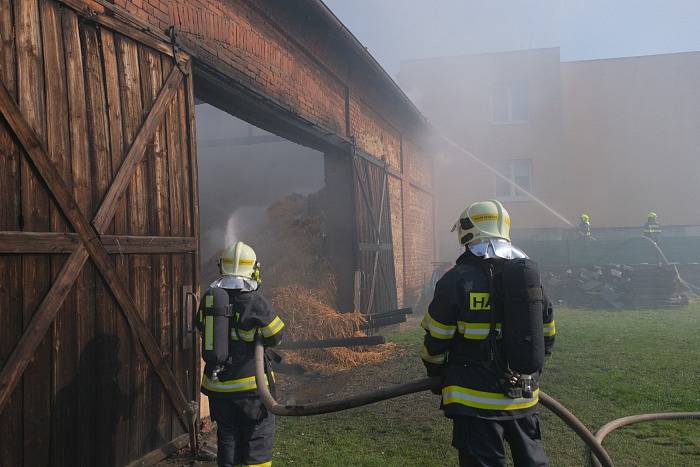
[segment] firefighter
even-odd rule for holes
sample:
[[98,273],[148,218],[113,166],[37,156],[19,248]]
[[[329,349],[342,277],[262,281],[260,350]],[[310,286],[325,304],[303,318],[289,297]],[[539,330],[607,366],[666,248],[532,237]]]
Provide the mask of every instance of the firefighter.
[[[551,353],[556,333],[552,305],[543,292],[535,264],[519,249],[511,244],[509,235],[510,218],[504,207],[496,199],[472,204],[462,214],[453,229],[465,251],[437,284],[432,301],[421,325],[426,331],[421,356],[430,377],[442,377],[441,408],[447,417],[453,420],[452,445],[459,451],[459,466],[506,466],[505,440],[509,442],[515,466],[548,466],[548,461],[541,442],[539,419],[535,407],[538,402],[538,381],[546,353]],[[519,280],[513,280],[505,273],[515,267],[524,267],[515,276],[530,269],[529,282],[523,296]],[[529,324],[516,324],[520,318],[530,318]],[[522,301],[514,301],[506,297],[525,296]]]
[[591,230],[590,218],[588,214],[584,213],[580,216],[580,221],[577,228],[577,234],[579,239],[588,240],[592,239]]
[[644,226],[643,235],[656,243],[660,242],[659,241],[659,237],[662,231],[661,225],[659,223],[657,219],[657,214],[652,211],[648,213],[647,221]]
[[[257,394],[254,373],[254,341],[257,332],[262,335],[266,347],[273,346],[280,342],[284,324],[266,300],[258,291],[260,280],[260,267],[253,249],[241,241],[225,249],[218,262],[221,277],[212,283],[203,298],[199,315],[199,327],[203,335],[203,357],[206,361],[201,390],[209,399],[212,419],[217,421],[218,465],[222,467],[245,466],[271,466],[275,429],[274,415],[267,412]],[[269,384],[273,385],[275,381],[268,376]]]

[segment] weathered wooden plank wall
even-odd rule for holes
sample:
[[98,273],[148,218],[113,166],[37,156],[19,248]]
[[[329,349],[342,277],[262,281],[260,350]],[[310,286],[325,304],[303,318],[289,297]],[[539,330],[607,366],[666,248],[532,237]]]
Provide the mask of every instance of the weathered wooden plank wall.
[[[22,258],[17,256],[9,256],[0,261],[0,359],[5,359],[15,346],[23,329],[22,278]],[[2,150],[0,157],[0,227],[4,230],[21,230],[20,161],[19,150],[10,133],[4,125],[0,125],[0,146]],[[0,417],[0,430],[2,437],[0,444],[0,458],[9,465],[23,465],[23,385],[21,382],[14,391],[4,412]],[[0,0],[0,78],[17,101],[16,48],[16,41],[13,0]]]
[[[185,433],[165,391],[103,278],[89,260],[60,308],[55,321],[0,416],[0,465],[125,465]],[[93,218],[173,66],[172,58],[107,28],[100,27],[53,0],[0,0],[0,78],[17,102],[22,114],[39,137],[86,219]],[[186,77],[154,134],[103,238],[122,280],[175,375],[182,392],[191,396],[196,382],[195,351],[183,335],[183,286],[197,286],[196,251],[184,244],[198,239],[196,184],[194,142],[189,142],[193,129],[191,77]],[[14,240],[12,254],[0,247],[0,366],[4,364],[68,256],[79,244],[48,190],[17,143],[4,119],[0,119],[0,233]],[[36,247],[22,247],[32,238],[22,233],[49,232]],[[170,237],[149,250],[147,241],[126,237]]]
[[361,312],[368,314],[384,312],[397,308],[397,293],[393,251],[392,230],[388,186],[388,174],[385,166],[378,165],[382,161],[372,162],[356,155],[353,159],[355,218],[355,226],[357,245],[357,262],[356,269],[362,272],[361,297]]

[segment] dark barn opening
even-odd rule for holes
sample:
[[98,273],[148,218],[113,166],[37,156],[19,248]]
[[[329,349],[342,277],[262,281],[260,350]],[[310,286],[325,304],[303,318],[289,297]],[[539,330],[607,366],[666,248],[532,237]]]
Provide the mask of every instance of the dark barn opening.
[[[216,273],[216,259],[222,248],[240,240],[256,248],[263,230],[276,227],[268,217],[268,207],[288,196],[294,194],[305,197],[319,191],[324,187],[323,156],[320,152],[295,144],[234,117],[207,104],[196,106],[198,162],[200,185],[200,225],[203,287]],[[264,266],[275,258],[260,258]]]

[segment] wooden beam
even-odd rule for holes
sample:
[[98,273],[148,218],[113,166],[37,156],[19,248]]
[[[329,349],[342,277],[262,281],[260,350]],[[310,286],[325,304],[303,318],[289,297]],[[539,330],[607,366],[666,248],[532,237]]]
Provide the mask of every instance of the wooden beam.
[[391,251],[393,248],[393,244],[387,243],[368,243],[362,242],[358,244],[359,251]]
[[[375,156],[363,150],[356,146],[354,146],[354,154],[359,157],[371,163],[372,164],[387,170],[389,173],[396,174],[397,172],[389,167],[387,163],[382,159]],[[399,174],[394,176],[402,177],[401,176],[400,172]]]
[[415,183],[416,182],[410,181],[412,182],[409,182],[410,187],[417,190],[422,192],[432,197],[433,193],[432,189],[429,188]]
[[155,236],[131,236],[101,235],[100,238],[108,253],[113,254],[162,254],[191,253],[197,251],[197,239],[194,237],[177,237]]
[[228,138],[222,138],[203,140],[198,143],[198,148],[216,148],[238,146],[249,146],[257,144],[276,143],[284,142],[289,143],[289,141],[276,135],[270,134],[272,135],[258,135],[238,137]]
[[[413,188],[431,196],[433,195],[432,189],[430,187],[422,185],[412,180],[410,180],[408,175],[386,165],[386,169],[389,174],[394,177],[405,182],[408,181],[408,184]],[[372,161],[373,156],[360,156],[367,160],[368,160],[376,165],[381,165],[376,162],[380,159],[373,158],[377,161]]]
[[140,315],[98,236],[107,226],[116,209],[116,205],[144,154],[146,146],[163,117],[183,78],[178,68],[174,67],[134,141],[107,195],[103,201],[92,227],[84,216],[71,193],[41,144],[39,138],[26,121],[4,84],[0,83],[0,111],[26,152],[34,167],[48,187],[57,204],[80,238],[83,244],[72,253],[26,328],[24,333],[0,373],[0,412],[3,409],[70,290],[87,260],[89,254],[121,307],[129,325],[141,343],[145,353],[161,380],[176,410],[178,417],[186,428],[190,429],[189,406],[170,368],[159,347]]
[[386,342],[384,336],[364,336],[360,337],[338,338],[333,339],[313,340],[304,340],[285,342],[276,347],[280,350],[295,350],[304,349],[327,348],[349,347],[360,346],[372,346],[384,344]]
[[[92,21],[132,39],[168,56],[173,57],[173,49],[168,37],[162,32],[137,20],[133,15],[119,13],[122,9],[107,2],[100,1],[72,0],[56,0],[79,13],[78,14],[87,20]],[[186,61],[190,58],[186,53],[180,52],[178,55],[178,61]],[[109,9],[112,14],[117,13],[124,19],[120,19],[106,14],[105,9]]]
[[[236,80],[243,76],[234,68],[220,61],[215,62],[201,54],[193,64],[195,77],[194,84],[197,93],[203,100],[228,113],[291,141],[323,152],[332,151],[348,152],[350,140],[298,114],[287,105],[244,85]],[[221,92],[233,98],[220,100]]]
[[2,231],[0,234],[0,254],[50,254],[71,253],[76,250],[80,243],[78,235],[70,233],[42,232],[28,232]]
[[368,321],[380,319],[397,316],[401,316],[401,315],[405,316],[413,313],[413,309],[411,307],[402,308],[398,309],[366,316],[366,318]]
[[[0,254],[50,254],[73,253],[80,245],[80,237],[74,233],[0,231]],[[186,253],[197,251],[196,237],[141,236],[112,235],[99,235],[100,240],[109,254],[153,254]]]
[[396,324],[402,323],[406,321],[406,315],[396,315],[384,318],[380,318],[375,320],[371,320],[359,326],[361,330],[372,330],[391,325]]
[[189,438],[189,434],[186,433],[176,438],[167,444],[150,452],[139,459],[128,464],[127,467],[144,467],[156,465],[170,455],[181,449],[187,445]]

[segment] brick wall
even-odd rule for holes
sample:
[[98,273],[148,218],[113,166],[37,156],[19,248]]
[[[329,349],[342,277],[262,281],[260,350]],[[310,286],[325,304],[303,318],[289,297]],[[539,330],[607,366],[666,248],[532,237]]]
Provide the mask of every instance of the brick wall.
[[359,99],[353,98],[350,101],[350,124],[351,134],[355,139],[357,146],[367,152],[383,160],[387,161],[392,168],[401,171],[401,134]]
[[433,244],[433,232],[432,199],[431,195],[411,187],[407,194],[407,206],[405,214],[405,249],[406,253],[405,274],[405,297],[406,303],[412,303],[417,299],[424,281],[428,279],[432,266],[434,245]]
[[353,137],[359,147],[368,153],[385,160],[397,175],[389,178],[389,197],[399,303],[410,304],[420,287],[433,259],[432,214],[432,197],[416,187],[429,190],[432,185],[432,162],[410,138],[420,139],[415,133],[421,129],[420,116],[411,115],[412,110],[401,104],[397,93],[381,79],[361,57],[344,44],[338,31],[304,0],[295,0],[290,3],[267,0],[111,0],[117,5],[162,31],[174,24],[178,29],[180,42],[195,58],[215,67],[221,72],[307,121],[342,137]]
[[433,160],[414,143],[408,139],[404,139],[403,150],[405,171],[406,175],[411,182],[430,191],[433,186]]
[[403,218],[404,214],[402,196],[402,180],[393,176],[388,176],[388,190],[391,226],[392,230],[392,239],[394,254],[395,275],[397,287],[397,298],[398,306],[401,307],[405,304],[404,295],[404,263],[405,259],[404,255],[403,234]]
[[430,275],[434,258],[434,224],[433,201],[431,193],[433,186],[433,180],[432,159],[427,155],[414,143],[408,139],[403,140],[403,151],[405,175],[404,182],[404,201],[405,211],[404,215],[405,287],[405,297],[406,303],[412,303],[417,299],[424,282]]

